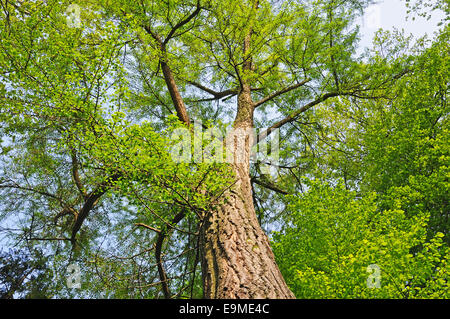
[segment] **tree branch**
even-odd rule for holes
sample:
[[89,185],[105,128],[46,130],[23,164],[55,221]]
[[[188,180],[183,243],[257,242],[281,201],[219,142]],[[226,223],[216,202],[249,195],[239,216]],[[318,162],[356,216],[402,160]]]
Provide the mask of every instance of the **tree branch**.
[[183,100],[179,91],[171,69],[165,61],[161,61],[161,65],[163,72],[164,78],[172,100],[179,119],[183,122],[188,125],[190,124],[190,120]]
[[156,40],[159,45],[163,44],[162,40],[161,39],[158,34],[154,33],[152,29],[151,29],[149,25],[148,27],[147,25],[143,27],[145,31],[149,34]]
[[323,95],[317,99],[305,105],[299,109],[295,111],[288,116],[281,120],[277,122],[263,132],[258,135],[254,143],[257,143],[263,140],[268,136],[276,129],[280,128],[284,125],[293,121],[295,121],[298,116],[306,111],[312,107],[332,97],[343,95],[350,95],[347,93],[331,92]]
[[164,45],[168,43],[168,42],[174,35],[177,30],[186,24],[190,22],[193,18],[197,16],[201,10],[200,1],[201,0],[197,0],[197,3],[195,11],[192,12],[186,19],[182,20],[175,25],[171,30],[167,36],[163,43]]
[[263,187],[284,195],[288,195],[289,193],[279,188],[275,185],[269,182],[259,180],[253,177],[252,179],[251,177],[251,182],[252,182],[259,185]]
[[163,73],[164,79],[170,95],[179,120],[183,122],[188,125],[190,124],[190,120],[183,100],[179,91],[172,71],[169,65],[168,66],[166,47],[166,41],[163,42],[160,36],[152,30],[150,26],[146,25],[142,28],[156,40],[159,45],[162,55],[160,58],[160,63]]
[[218,100],[218,99],[230,96],[235,95],[239,92],[238,91],[237,89],[230,89],[219,92],[218,92],[200,84],[196,82],[191,81],[187,81],[187,83],[192,85],[205,92],[209,93],[209,94],[214,96],[214,98],[208,100]]
[[[162,250],[162,246],[170,228],[170,226],[166,226],[158,235],[157,241],[155,245],[155,257],[157,264],[158,271],[163,292],[166,299],[170,299],[171,295],[170,290],[168,284],[168,280],[162,261],[161,254]],[[175,216],[172,221],[172,224],[176,224],[183,219],[185,215],[183,211]]]
[[76,235],[80,229],[84,221],[87,217],[92,209],[97,205],[99,199],[106,193],[108,189],[113,183],[119,179],[121,175],[117,173],[113,175],[104,182],[102,183],[86,197],[85,201],[83,206],[79,212],[74,224],[72,228],[71,240],[73,247],[75,247],[76,241]]
[[87,195],[80,178],[78,168],[78,162],[75,151],[74,149],[71,150],[72,170],[72,176],[76,186],[82,197],[86,199]]
[[51,237],[49,238],[29,238],[26,240],[35,241],[70,241],[70,238],[62,237]]
[[137,226],[145,228],[153,231],[157,233],[161,233],[161,231],[157,229],[142,223],[135,223],[135,226]]
[[10,188],[19,189],[21,190],[33,192],[40,195],[52,198],[59,202],[62,206],[67,206],[61,198],[55,195],[42,190],[40,190],[30,187],[22,186],[13,181],[10,181],[14,184],[5,184],[1,185],[0,183],[0,188]]
[[255,108],[279,96],[283,94],[291,91],[302,86],[311,81],[311,79],[306,79],[303,81],[285,88],[274,93],[256,102],[255,102],[254,106]]
[[[313,101],[305,105],[299,109],[295,111],[288,116],[274,124],[266,130],[258,135],[254,142],[255,144],[263,140],[268,136],[276,129],[280,128],[284,125],[291,122],[295,121],[298,116],[314,106],[321,103],[330,98],[340,96],[351,96],[362,99],[368,99],[387,98],[384,96],[375,96],[361,95],[361,92],[369,91],[373,91],[376,89],[380,89],[383,85],[388,83],[391,80],[397,80],[412,71],[408,69],[405,69],[391,78],[383,82],[379,87],[375,88],[359,89],[355,89],[351,91],[342,92],[342,91],[331,92],[324,94],[320,97]],[[285,91],[282,90],[278,92]]]

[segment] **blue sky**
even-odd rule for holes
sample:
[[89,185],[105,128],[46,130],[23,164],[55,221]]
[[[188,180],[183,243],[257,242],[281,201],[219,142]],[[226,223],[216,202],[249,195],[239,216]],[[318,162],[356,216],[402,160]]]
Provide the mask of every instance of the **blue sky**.
[[370,46],[374,33],[380,28],[387,30],[392,30],[393,28],[404,29],[407,34],[412,33],[417,38],[427,34],[431,39],[433,36],[433,32],[438,29],[437,25],[441,18],[444,16],[442,12],[434,12],[430,20],[420,17],[416,17],[414,22],[411,17],[407,20],[407,9],[405,4],[405,0],[379,0],[377,4],[370,6],[367,10],[361,24],[362,39],[361,44],[364,48]]

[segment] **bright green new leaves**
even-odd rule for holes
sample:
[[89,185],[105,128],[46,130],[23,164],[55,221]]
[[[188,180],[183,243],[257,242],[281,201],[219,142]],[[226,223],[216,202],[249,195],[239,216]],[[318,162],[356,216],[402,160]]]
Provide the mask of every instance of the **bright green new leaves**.
[[[424,213],[408,219],[403,211],[394,207],[389,210],[381,210],[377,207],[375,194],[367,194],[359,199],[355,192],[347,191],[341,183],[334,187],[329,185],[305,180],[310,190],[302,196],[290,196],[289,213],[286,225],[281,232],[274,235],[274,250],[281,269],[288,283],[298,298],[448,298],[449,248],[442,242],[443,233],[437,233],[429,243],[426,239],[428,216]],[[379,271],[379,275],[373,271]]]
[[[300,153],[307,158],[298,158],[297,163],[303,163],[311,156],[310,166],[303,165],[303,172],[315,180],[296,179],[295,189],[305,194],[288,196],[285,224],[281,232],[274,235],[274,250],[281,269],[290,286],[299,298],[448,298],[449,270],[448,224],[449,172],[448,85],[449,81],[448,32],[447,26],[440,33],[431,46],[408,58],[410,67],[409,74],[384,94],[391,98],[364,102],[344,99],[319,107],[301,131],[310,135]],[[404,55],[405,46],[398,34],[387,42],[387,36],[380,34],[378,40],[387,45],[384,52],[380,51],[374,58],[380,61],[373,71],[379,72],[387,67],[397,69],[395,60]],[[317,135],[311,134],[315,128]]]
[[388,202],[394,200],[398,193],[418,194],[409,201],[402,202],[402,207],[409,216],[415,215],[418,210],[425,210],[431,212],[430,229],[432,233],[439,231],[445,234],[448,243],[448,230],[450,225],[448,219],[449,172],[448,167],[450,150],[448,142],[449,138],[448,119],[449,110],[448,101],[448,86],[450,75],[448,31],[448,26],[440,35],[435,43],[416,59],[417,70],[413,76],[400,82],[395,92],[399,97],[389,106],[376,105],[377,111],[362,134],[365,146],[366,154],[362,168],[364,181],[362,188],[375,190],[380,193],[385,194]]
[[[98,123],[94,130],[87,130],[83,127],[76,131],[70,133],[74,141],[67,147],[79,150],[81,158],[88,168],[101,169],[102,173],[101,181],[106,176],[115,179],[112,188],[122,195],[127,196],[132,204],[141,209],[144,214],[153,214],[156,219],[166,215],[166,205],[174,205],[186,209],[192,213],[202,214],[209,210],[213,202],[217,203],[218,198],[223,191],[232,181],[226,165],[219,163],[194,163],[193,160],[184,162],[175,161],[171,150],[180,141],[172,139],[171,131],[184,126],[176,123],[165,132],[161,133],[156,132],[150,123],[133,124],[124,119],[124,113],[113,113],[111,119],[106,120],[102,127]],[[159,214],[154,210],[162,210]]]

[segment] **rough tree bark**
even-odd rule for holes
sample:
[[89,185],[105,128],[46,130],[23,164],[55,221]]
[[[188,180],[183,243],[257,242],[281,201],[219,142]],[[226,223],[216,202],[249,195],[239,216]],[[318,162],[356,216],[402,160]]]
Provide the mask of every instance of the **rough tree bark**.
[[[253,140],[252,133],[254,105],[251,96],[250,85],[243,83],[238,98],[238,109],[234,125],[234,129],[227,138],[226,148],[232,154],[234,160],[231,166],[235,174],[236,182],[233,186],[224,196],[225,200],[218,207],[216,211],[212,211],[207,217],[202,228],[201,236],[202,252],[202,268],[204,288],[204,298],[238,298],[242,299],[259,298],[279,298],[286,299],[295,297],[286,284],[276,262],[267,237],[259,224],[253,204],[250,171],[250,153]],[[251,69],[251,60],[246,67]]]
[[[251,137],[247,134],[246,143],[231,143],[232,152],[235,157],[244,160],[233,162],[232,167],[236,177],[236,184],[224,195],[225,201],[218,206],[217,210],[211,212],[205,221],[201,231],[202,267],[204,290],[204,298],[211,298],[294,298],[293,294],[288,288],[276,263],[266,235],[259,224],[253,204],[249,170],[249,161],[251,141]],[[237,125],[245,123],[237,123],[236,128],[245,128]],[[240,139],[239,133],[235,135]]]

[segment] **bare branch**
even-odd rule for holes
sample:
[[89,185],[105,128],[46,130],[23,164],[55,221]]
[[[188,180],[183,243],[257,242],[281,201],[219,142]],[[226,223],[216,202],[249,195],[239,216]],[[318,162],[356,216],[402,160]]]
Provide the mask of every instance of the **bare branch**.
[[206,100],[217,100],[226,97],[235,95],[239,92],[238,91],[237,89],[230,89],[219,92],[218,92],[200,84],[196,82],[190,81],[186,82],[200,89],[201,90],[210,94],[215,98],[209,99]]
[[302,86],[311,81],[311,79],[306,79],[303,81],[285,88],[274,93],[256,102],[254,105],[255,108],[279,96],[283,94],[291,91]]
[[157,229],[142,223],[135,223],[135,226],[142,227],[153,231],[159,233],[161,233],[161,231]]
[[79,212],[74,224],[72,228],[71,241],[74,247],[76,243],[76,235],[81,227],[84,221],[87,217],[92,209],[96,206],[100,198],[106,193],[108,189],[111,185],[113,183],[119,179],[121,175],[119,174],[114,174],[101,184],[88,195],[85,201],[83,206]]
[[[161,254],[162,250],[162,246],[167,236],[169,229],[170,231],[170,226],[167,226],[163,231],[159,233],[157,241],[155,245],[155,256],[157,264],[158,271],[162,287],[163,292],[166,299],[171,298],[170,290],[167,282],[168,280],[162,261]],[[172,224],[176,224],[183,219],[185,215],[183,211],[175,216],[172,221]]]
[[275,185],[267,181],[263,181],[255,178],[252,178],[251,181],[252,182],[270,190],[274,191],[283,195],[288,195],[289,193],[279,188]]
[[71,150],[72,170],[72,176],[76,186],[82,197],[86,199],[87,195],[80,178],[78,168],[79,170],[79,165],[77,157],[74,149]]
[[62,237],[51,237],[49,238],[29,238],[26,240],[35,241],[70,241],[70,238]]
[[163,42],[160,36],[152,30],[150,26],[146,25],[142,28],[156,40],[159,45],[162,55],[160,58],[160,63],[163,73],[164,79],[170,95],[179,120],[183,122],[188,125],[190,124],[190,120],[182,97],[181,96],[172,71],[169,65],[168,66],[166,47],[165,42]]
[[332,97],[343,95],[350,95],[347,93],[331,92],[325,94],[313,101],[305,105],[288,116],[281,120],[277,122],[263,132],[258,135],[257,139],[255,139],[255,143],[264,140],[268,136],[276,129],[280,128],[284,125],[293,121],[295,121],[298,116],[314,106]]

